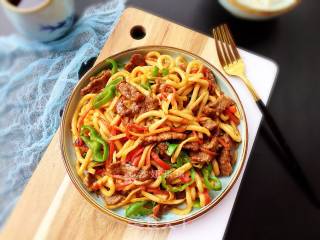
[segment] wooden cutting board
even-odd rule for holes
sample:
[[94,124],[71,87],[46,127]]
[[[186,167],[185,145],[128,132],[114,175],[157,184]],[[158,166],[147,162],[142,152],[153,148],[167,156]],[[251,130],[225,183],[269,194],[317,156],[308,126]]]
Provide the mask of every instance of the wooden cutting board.
[[[65,171],[59,145],[59,129],[47,149],[44,155],[23,193],[20,200],[7,222],[1,234],[1,239],[113,239],[128,239],[132,240],[153,239],[166,239],[170,229],[150,229],[134,227],[118,221],[102,213],[91,206],[77,191],[71,182]],[[219,64],[217,58],[213,39],[209,37],[135,8],[126,8],[113,32],[102,49],[97,61],[98,62],[110,55],[132,47],[151,45],[163,45],[176,47],[189,51],[202,57],[219,68]],[[146,34],[144,38],[136,40],[131,37],[130,32],[134,26],[142,26]]]

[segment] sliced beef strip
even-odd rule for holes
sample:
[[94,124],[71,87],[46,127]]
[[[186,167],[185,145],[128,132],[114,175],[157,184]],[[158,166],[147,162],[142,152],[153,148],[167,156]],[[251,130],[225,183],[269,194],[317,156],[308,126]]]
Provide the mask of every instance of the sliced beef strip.
[[175,193],[176,199],[182,199],[186,198],[186,194],[185,191],[180,191],[182,192],[177,192]]
[[218,97],[215,102],[211,102],[206,105],[203,110],[203,111],[206,115],[213,116],[218,115],[220,114],[230,106],[234,104],[233,100],[228,97],[222,95]]
[[210,119],[206,119],[206,120],[201,122],[201,125],[206,128],[210,131],[212,131],[218,128],[218,126],[217,122],[213,121],[215,120]]
[[206,67],[205,68],[204,66],[202,71],[204,75],[204,79],[207,79],[209,83],[208,89],[211,94],[213,94],[215,89],[216,89],[217,85],[215,77],[212,71]]
[[139,113],[142,114],[142,113],[157,109],[160,107],[160,104],[158,99],[149,97],[147,97],[146,96],[145,101],[140,104],[139,105]]
[[119,194],[113,194],[112,196],[108,197],[104,197],[106,205],[114,205],[122,201],[122,199],[123,201],[125,197],[123,195]]
[[134,87],[128,83],[126,82],[122,82],[117,85],[117,89],[121,94],[122,95],[116,104],[116,112],[121,116],[127,116],[131,117],[137,114],[142,113],[153,110],[158,108],[160,104],[158,99],[145,96],[141,93]]
[[144,56],[141,54],[133,54],[131,57],[130,62],[125,65],[125,69],[130,72],[137,66],[145,66],[146,64]]
[[84,183],[86,187],[90,190],[92,190],[92,185],[95,181],[96,180],[94,175],[90,173],[88,173],[85,177],[84,179]]
[[203,142],[205,143],[202,146],[202,147],[212,151],[215,152],[218,150],[219,146],[219,144],[218,137],[214,136],[216,137],[212,137],[210,140],[210,141]]
[[228,134],[225,134],[219,138],[224,142],[226,146],[222,149],[220,156],[218,160],[220,170],[222,175],[225,176],[229,176],[232,172],[232,164],[231,164],[233,161],[234,149],[235,145],[233,141],[229,136]]
[[122,175],[128,178],[133,178],[139,181],[144,181],[153,177],[150,171],[148,170],[140,169],[136,167],[129,164],[122,165],[120,162],[115,162],[117,163],[112,163],[108,168],[108,170],[111,174],[116,175]]
[[158,108],[159,106],[159,101],[150,97],[146,97],[144,102],[136,102],[126,99],[123,95],[117,102],[115,108],[116,108],[116,112],[121,116],[126,116],[131,117],[137,114],[139,114],[153,110]]
[[122,173],[120,166],[121,168],[121,162],[116,162],[111,164],[108,167],[107,171],[114,175],[121,175]]
[[207,163],[213,160],[213,156],[210,155],[206,153],[200,151],[196,152],[190,151],[190,158],[192,163],[194,164],[198,164]]
[[187,136],[188,135],[183,133],[169,132],[165,132],[152,136],[148,136],[144,138],[144,141],[149,143],[152,142],[163,142],[169,140],[184,140]]
[[229,150],[233,148],[234,147],[234,143],[230,136],[227,134],[225,134],[221,136],[220,135],[220,139],[224,141],[222,142],[225,142],[227,149],[229,149]]
[[197,142],[191,142],[187,143],[183,145],[183,149],[190,150],[195,152],[199,150],[200,148],[200,144]]
[[140,181],[144,181],[149,179],[152,178],[153,178],[153,177],[150,171],[148,170],[140,169],[138,172],[133,175],[134,178]]
[[137,102],[143,101],[145,98],[145,96],[134,87],[130,84],[124,81],[121,81],[117,86],[117,90],[126,98],[132,101]]
[[166,143],[162,142],[160,142],[156,147],[159,152],[159,155],[162,156],[166,155],[166,152],[168,148],[168,145]]
[[116,112],[121,116],[129,116],[129,117],[133,115],[133,112],[129,105],[131,104],[130,101],[126,100],[125,97],[122,96],[117,102],[115,106]]
[[132,71],[136,66],[131,62],[130,62],[126,64],[124,68],[125,68],[125,70],[129,71],[127,72],[132,72]]
[[106,70],[97,76],[91,77],[88,85],[82,89],[81,88],[80,94],[83,96],[89,93],[96,93],[103,89],[107,83],[111,75],[111,71],[110,70]]
[[168,146],[165,142],[161,142],[157,144],[156,148],[158,152],[161,159],[165,161],[170,161],[170,157],[169,154],[168,156],[166,152],[168,148]]
[[229,176],[232,172],[232,167],[231,162],[232,158],[231,151],[225,148],[221,151],[221,154],[218,160],[220,170],[222,175],[225,176]]

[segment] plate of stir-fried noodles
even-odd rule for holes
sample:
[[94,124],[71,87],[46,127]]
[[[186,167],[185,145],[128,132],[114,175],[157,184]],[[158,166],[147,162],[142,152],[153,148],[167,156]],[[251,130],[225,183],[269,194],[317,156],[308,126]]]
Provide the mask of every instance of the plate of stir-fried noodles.
[[70,96],[64,111],[61,126],[61,148],[66,168],[71,179],[82,195],[95,207],[106,213],[126,222],[143,226],[161,226],[174,225],[194,219],[218,204],[231,188],[239,175],[244,162],[247,148],[247,124],[245,114],[240,99],[226,78],[213,66],[203,59],[186,51],[169,47],[147,46],[128,50],[109,57],[98,64],[82,77]]

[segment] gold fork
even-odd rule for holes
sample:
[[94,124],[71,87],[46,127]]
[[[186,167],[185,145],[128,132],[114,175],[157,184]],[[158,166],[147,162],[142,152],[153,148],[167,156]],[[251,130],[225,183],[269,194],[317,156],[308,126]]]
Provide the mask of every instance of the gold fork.
[[232,37],[230,30],[226,24],[223,24],[213,29],[213,36],[214,36],[217,53],[220,63],[224,70],[228,75],[236,76],[243,80],[248,89],[251,93],[259,108],[263,115],[265,120],[269,125],[270,129],[276,138],[278,142],[282,149],[286,154],[287,160],[282,162],[287,166],[287,168],[294,177],[298,184],[307,195],[314,204],[319,208],[320,203],[309,182],[299,165],[298,161],[295,157],[292,151],[280,130],[271,114],[268,110],[255,90],[253,86],[247,77],[245,73],[245,66],[243,61],[236,47],[235,42]]

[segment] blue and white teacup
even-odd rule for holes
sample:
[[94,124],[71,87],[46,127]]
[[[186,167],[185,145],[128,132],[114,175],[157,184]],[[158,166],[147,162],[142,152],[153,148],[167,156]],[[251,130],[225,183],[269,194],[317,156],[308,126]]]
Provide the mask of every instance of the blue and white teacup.
[[[34,6],[26,7],[20,7],[11,3],[15,1],[5,0],[0,0],[2,4],[4,11],[15,27],[19,33],[20,33],[31,39],[46,42],[57,39],[65,34],[71,27],[74,21],[74,0],[37,0],[38,4]],[[23,0],[20,2],[27,1],[29,0]]]

